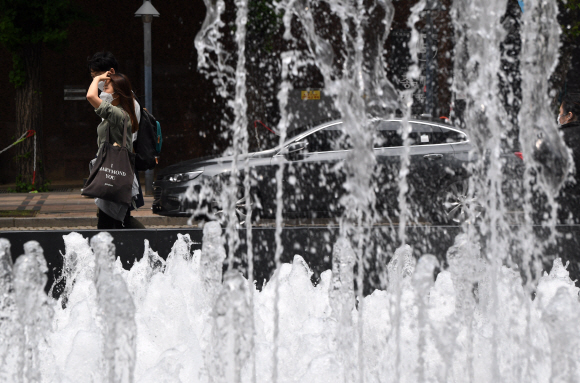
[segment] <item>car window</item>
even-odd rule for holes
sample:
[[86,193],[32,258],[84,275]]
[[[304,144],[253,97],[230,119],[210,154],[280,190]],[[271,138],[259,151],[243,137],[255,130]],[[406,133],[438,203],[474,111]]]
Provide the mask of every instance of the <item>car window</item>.
[[437,143],[435,139],[436,135],[441,132],[439,126],[420,123],[411,123],[411,131],[409,135],[409,138],[411,142],[411,145],[431,145]]
[[[427,145],[458,142],[466,141],[466,137],[464,133],[454,130],[425,123],[420,123],[412,122],[409,135],[410,145]],[[308,145],[303,152],[308,153],[323,152],[339,150],[346,150],[351,148],[348,138],[343,138],[342,124],[336,124],[310,134],[303,138],[293,142],[306,141]],[[396,147],[403,146],[402,131],[402,123],[399,121],[384,121],[383,120],[373,122],[375,133],[374,148]]]
[[434,140],[438,143],[454,143],[467,141],[467,137],[466,137],[465,133],[451,129],[446,128],[442,126],[440,133],[435,133]]
[[[400,121],[378,121],[376,124],[375,148],[381,148],[403,146],[403,141],[402,134],[403,126]],[[436,136],[441,134],[440,128],[434,125],[415,123],[411,123],[411,131],[409,134],[410,145],[427,145],[436,143]]]
[[377,121],[375,127],[376,131],[374,143],[374,148],[391,147],[402,146],[403,142],[401,133],[403,128],[402,125],[399,121]]
[[316,152],[323,152],[349,149],[350,145],[342,137],[342,124],[337,124],[317,131],[298,141],[304,141],[308,142],[308,146],[306,147],[305,152],[313,153]]

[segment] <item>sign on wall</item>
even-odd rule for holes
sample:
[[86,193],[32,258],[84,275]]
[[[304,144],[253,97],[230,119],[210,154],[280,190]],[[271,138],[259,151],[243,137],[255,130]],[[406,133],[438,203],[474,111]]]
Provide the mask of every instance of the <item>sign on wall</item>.
[[85,89],[80,89],[76,88],[78,89],[64,89],[64,100],[70,100],[68,101],[77,100],[86,100],[86,96],[87,90]]

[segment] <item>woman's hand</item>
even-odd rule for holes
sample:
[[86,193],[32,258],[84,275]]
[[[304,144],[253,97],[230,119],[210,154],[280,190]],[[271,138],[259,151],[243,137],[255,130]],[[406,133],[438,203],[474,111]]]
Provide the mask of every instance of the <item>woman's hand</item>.
[[112,72],[108,71],[100,75],[95,77],[93,80],[94,82],[95,80],[98,82],[103,81],[107,82],[110,81],[110,77],[111,73]]

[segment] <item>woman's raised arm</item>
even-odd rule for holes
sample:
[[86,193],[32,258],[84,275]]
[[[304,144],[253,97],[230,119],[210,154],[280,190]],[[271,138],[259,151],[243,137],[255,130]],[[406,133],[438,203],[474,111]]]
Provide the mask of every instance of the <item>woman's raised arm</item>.
[[98,83],[101,81],[109,81],[108,78],[111,72],[107,71],[107,72],[94,78],[87,92],[87,96],[86,97],[89,102],[95,109],[99,107],[102,101],[99,97],[98,92]]

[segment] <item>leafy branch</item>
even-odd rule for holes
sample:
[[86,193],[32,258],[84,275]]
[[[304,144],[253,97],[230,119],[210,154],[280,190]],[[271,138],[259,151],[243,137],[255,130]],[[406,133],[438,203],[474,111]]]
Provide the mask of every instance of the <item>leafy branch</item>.
[[17,88],[22,86],[26,80],[26,74],[23,56],[23,49],[28,46],[32,46],[42,44],[53,50],[60,50],[66,42],[68,37],[68,28],[74,22],[83,20],[93,22],[93,17],[86,14],[71,0],[0,0],[0,42],[12,55],[13,67],[9,74],[9,80]]
[[560,3],[566,11],[566,15],[564,17],[564,21],[565,25],[562,25],[562,29],[565,34],[571,37],[576,38],[580,36],[580,0],[560,0]]

